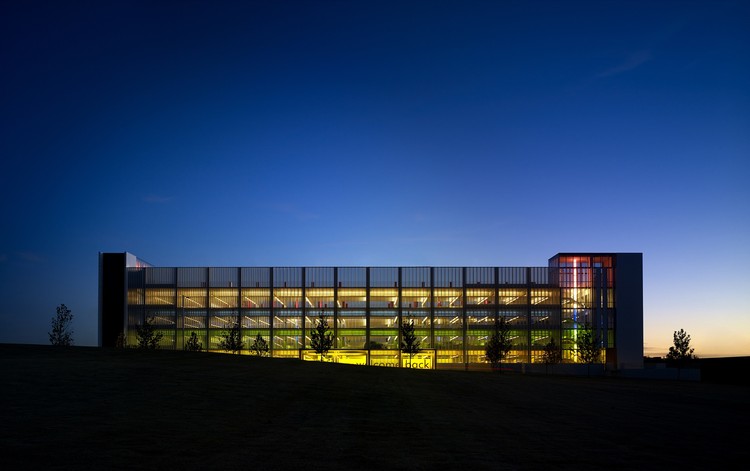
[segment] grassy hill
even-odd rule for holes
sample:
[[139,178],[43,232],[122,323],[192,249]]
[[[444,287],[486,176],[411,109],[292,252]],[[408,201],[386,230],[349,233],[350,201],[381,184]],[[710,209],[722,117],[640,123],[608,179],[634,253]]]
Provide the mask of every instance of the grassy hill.
[[596,378],[567,378],[457,371],[414,371],[187,352],[118,350],[87,348],[56,349],[44,346],[0,345],[0,424],[0,459],[4,469],[469,469],[563,469],[706,469],[748,459],[747,432],[749,387],[733,385]]

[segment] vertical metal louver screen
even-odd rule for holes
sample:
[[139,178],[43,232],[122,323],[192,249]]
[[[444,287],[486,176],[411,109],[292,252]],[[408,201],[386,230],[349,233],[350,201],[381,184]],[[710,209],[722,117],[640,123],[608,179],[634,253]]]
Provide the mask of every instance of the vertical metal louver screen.
[[429,267],[404,267],[402,270],[402,286],[407,287],[430,287],[430,271]]
[[396,287],[398,284],[398,268],[394,267],[372,267],[370,270],[370,287]]
[[209,279],[211,287],[238,287],[238,279],[239,273],[237,268],[231,267],[225,267],[213,268],[209,268]]
[[494,284],[494,267],[468,267],[466,270],[466,286],[479,285],[490,285]]

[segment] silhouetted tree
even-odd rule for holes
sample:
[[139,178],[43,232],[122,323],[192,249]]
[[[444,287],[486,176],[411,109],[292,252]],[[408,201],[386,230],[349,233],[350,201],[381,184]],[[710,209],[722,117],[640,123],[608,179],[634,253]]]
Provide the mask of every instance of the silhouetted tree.
[[385,347],[382,343],[375,341],[370,340],[372,341],[366,342],[364,347],[365,349],[374,350],[381,350]]
[[493,370],[502,372],[501,367],[502,362],[507,356],[512,348],[512,340],[510,337],[510,327],[504,316],[496,316],[493,331],[485,346],[485,358],[491,363]]
[[136,338],[137,348],[142,349],[157,349],[160,341],[163,337],[162,332],[156,332],[153,325],[153,317],[145,319],[145,323],[136,327]]
[[260,333],[258,333],[253,343],[250,347],[250,349],[255,355],[260,356],[267,356],[269,349],[268,343],[263,338]]
[[578,336],[576,343],[578,350],[578,355],[581,361],[587,364],[587,375],[590,375],[590,365],[599,362],[601,358],[602,348],[598,338],[588,323],[585,323],[582,331]]
[[200,342],[196,332],[191,332],[191,334],[185,345],[185,350],[189,351],[198,352],[202,351],[202,343]]
[[673,337],[674,346],[669,347],[669,351],[666,357],[667,360],[680,363],[684,363],[690,360],[697,358],[693,353],[694,349],[690,347],[691,337],[682,329],[674,332]]
[[409,322],[402,322],[401,329],[401,341],[400,348],[403,354],[409,354],[409,368],[411,368],[413,355],[419,353],[421,341],[417,339],[415,332],[413,320],[409,320]]
[[543,361],[545,364],[545,374],[547,374],[547,370],[549,365],[553,365],[561,363],[562,359],[562,354],[560,346],[556,344],[556,343],[553,337],[544,347],[543,357]]
[[221,335],[221,339],[218,346],[223,350],[236,354],[240,354],[244,346],[241,336],[241,328],[239,318],[231,321],[232,326],[228,331],[224,331]]
[[326,354],[331,348],[333,344],[333,338],[327,321],[324,312],[321,311],[316,321],[316,325],[311,334],[311,347],[316,353],[320,355],[320,361],[322,362]]
[[50,343],[56,346],[69,346],[73,345],[72,330],[69,330],[74,316],[68,308],[63,303],[56,308],[56,315],[51,320],[51,330],[48,334]]

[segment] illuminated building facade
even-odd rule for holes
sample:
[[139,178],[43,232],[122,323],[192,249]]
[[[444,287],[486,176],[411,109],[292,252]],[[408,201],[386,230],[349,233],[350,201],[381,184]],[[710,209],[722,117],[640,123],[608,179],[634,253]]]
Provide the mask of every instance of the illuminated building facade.
[[[552,340],[561,348],[564,363],[578,363],[577,338],[587,326],[606,352],[601,358],[612,368],[642,368],[643,348],[642,253],[560,253],[549,259],[547,267],[211,267],[191,268],[150,266],[129,253],[99,253],[99,345],[113,347],[121,333],[130,345],[135,344],[135,328],[148,319],[163,336],[159,348],[180,350],[194,331],[205,349],[218,352],[221,335],[239,320],[246,349],[259,333],[268,343],[272,357],[317,358],[310,348],[310,332],[321,312],[328,318],[335,345],[328,357],[330,361],[387,366],[405,365],[410,360],[413,367],[428,368],[462,367],[484,363],[485,345],[492,332],[496,316],[503,317],[509,325],[513,346],[506,363],[541,363],[545,345]],[[409,360],[400,354],[400,324],[412,320],[423,351]]]

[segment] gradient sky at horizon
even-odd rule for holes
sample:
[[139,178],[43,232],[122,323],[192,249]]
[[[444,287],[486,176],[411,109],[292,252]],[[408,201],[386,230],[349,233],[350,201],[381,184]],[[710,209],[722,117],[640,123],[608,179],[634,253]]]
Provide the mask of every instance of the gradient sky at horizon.
[[100,251],[130,252],[158,266],[307,266],[398,265],[543,266],[557,252],[644,252],[644,354],[663,355],[671,344],[673,330],[686,329],[699,356],[750,355],[750,27],[750,3],[739,1],[592,2],[515,1],[357,2],[332,1],[242,2],[18,2],[0,5],[1,125],[0,342],[46,343],[50,319],[61,302],[73,310],[76,344],[97,344],[97,256]]

